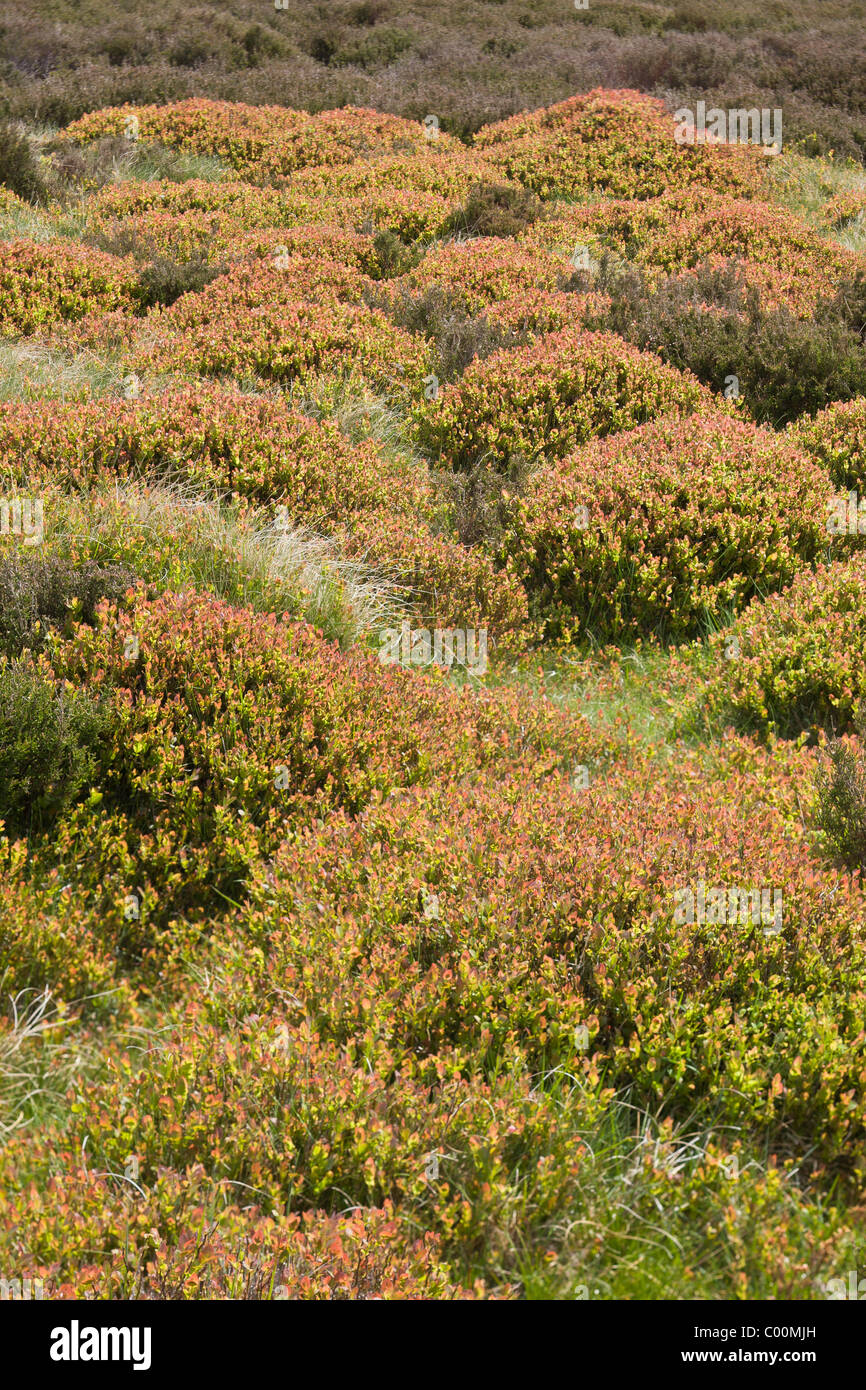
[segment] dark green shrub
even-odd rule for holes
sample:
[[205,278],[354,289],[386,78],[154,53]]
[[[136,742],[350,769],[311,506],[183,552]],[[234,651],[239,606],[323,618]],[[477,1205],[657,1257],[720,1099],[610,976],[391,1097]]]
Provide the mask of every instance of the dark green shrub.
[[654,351],[673,367],[690,370],[708,386],[722,393],[728,378],[736,376],[743,401],[754,420],[780,427],[806,413],[814,413],[833,401],[847,400],[866,393],[866,352],[855,328],[857,309],[853,295],[848,319],[825,306],[813,320],[802,320],[785,307],[763,309],[757,287],[746,285],[735,261],[725,266],[663,279],[653,289],[639,270],[615,268],[607,278],[600,274],[596,286],[611,296],[611,307],[599,315],[592,325],[617,333],[640,348]]
[[416,266],[423,257],[423,247],[408,247],[392,229],[379,229],[373,237],[373,244],[378,271],[374,278],[386,280],[405,274]]
[[462,544],[468,547],[483,547],[492,553],[506,545],[509,512],[503,501],[503,493],[506,489],[511,502],[525,493],[533,470],[531,462],[521,455],[512,455],[501,471],[491,468],[487,460],[477,460],[466,471],[447,474],[442,484],[450,490],[455,533]]
[[[816,779],[816,802],[813,814],[814,824],[823,834],[826,846],[831,856],[853,870],[866,867],[866,758],[861,750],[855,750],[849,743],[839,740],[829,744],[825,761],[821,764]],[[860,734],[863,738],[863,723],[861,719]]]
[[333,34],[318,33],[312,36],[307,45],[306,50],[311,58],[324,66],[330,65],[339,48],[339,39]]
[[281,39],[267,29],[256,23],[250,26],[244,33],[242,42],[247,58],[247,62],[250,67],[257,67],[262,60],[275,57],[281,55],[284,50],[284,45]]
[[42,646],[50,629],[65,629],[74,621],[94,623],[96,606],[104,598],[116,601],[137,582],[134,573],[121,565],[101,566],[92,560],[72,568],[65,559],[57,556],[40,557],[27,560],[14,555],[0,555],[0,651],[11,657],[18,657],[24,648],[35,650]]
[[186,293],[198,292],[227,270],[226,263],[211,260],[211,251],[208,243],[196,250],[185,260],[181,261],[158,247],[153,240],[133,230],[116,225],[111,231],[96,235],[90,240],[101,249],[119,257],[130,256],[143,263],[139,276],[137,296],[142,310],[158,305],[169,306]]
[[434,373],[441,383],[456,380],[476,357],[485,358],[502,346],[513,346],[526,340],[526,336],[493,325],[482,315],[473,316],[468,313],[459,295],[438,285],[434,285],[415,295],[404,287],[395,293],[383,292],[367,297],[372,307],[381,308],[400,326],[414,333],[422,333],[433,343],[435,351],[433,361]]
[[846,277],[839,285],[835,295],[832,299],[826,300],[820,305],[816,316],[831,322],[835,320],[852,330],[862,342],[866,342],[866,272],[859,270],[852,276]]
[[169,306],[183,295],[200,291],[226,270],[225,264],[211,262],[205,249],[196,253],[186,261],[180,262],[168,255],[157,254],[151,262],[144,267],[139,278],[141,304],[144,309],[158,305]]
[[83,692],[57,686],[25,659],[0,667],[0,818],[5,822],[8,833],[15,836],[46,828],[85,791],[95,774],[97,745],[106,728],[99,707]]
[[0,122],[0,183],[26,201],[34,203],[43,203],[47,201],[46,185],[29,141],[26,136],[7,122]]
[[350,23],[360,26],[373,26],[387,15],[388,7],[384,0],[363,0],[353,8],[348,17]]
[[[200,41],[188,39],[183,39],[176,43],[169,53],[169,62],[174,66],[190,68],[196,68],[207,62],[210,56],[209,50],[206,44]],[[249,52],[250,46],[245,35],[245,46]]]
[[349,36],[342,42],[330,60],[336,66],[354,66],[366,71],[373,71],[390,65],[404,52],[412,46],[412,35],[405,30],[392,26],[383,26],[360,38]]
[[463,204],[455,210],[446,226],[446,231],[458,235],[464,234],[491,237],[515,237],[540,217],[544,207],[539,198],[530,190],[497,184],[481,182],[473,186]]

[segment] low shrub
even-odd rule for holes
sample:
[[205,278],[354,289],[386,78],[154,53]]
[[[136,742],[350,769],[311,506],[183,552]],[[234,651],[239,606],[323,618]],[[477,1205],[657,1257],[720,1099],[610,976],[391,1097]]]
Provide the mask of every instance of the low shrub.
[[40,204],[47,202],[48,192],[45,179],[40,169],[27,135],[6,121],[0,121],[0,184],[26,202]]
[[853,222],[866,217],[866,189],[860,188],[841,193],[831,199],[822,209],[822,218],[835,229],[845,228]]
[[115,565],[104,566],[89,560],[77,567],[56,556],[22,558],[18,556],[0,553],[0,649],[6,656],[19,657],[24,646],[33,651],[45,646],[53,630],[67,631],[74,622],[94,623],[97,604],[105,598],[116,602],[135,582],[135,574],[126,567]]
[[[227,921],[206,956],[183,949],[162,988],[185,985],[172,1024],[143,1056],[113,1053],[104,1074],[77,1097],[68,1140],[70,1152],[88,1135],[93,1167],[117,1173],[136,1154],[144,1191],[199,1164],[212,1181],[253,1185],[266,1212],[375,1206],[388,1199],[408,1222],[440,1237],[444,1256],[462,1260],[468,1245],[484,1252],[483,1272],[505,1277],[526,1258],[525,1239],[550,1243],[552,1224],[584,1211],[594,1145],[575,1146],[574,1134],[594,1134],[616,1089],[635,1104],[718,1132],[735,1125],[739,1140],[771,1145],[781,1171],[789,1159],[817,1186],[857,1191],[861,1178],[864,952],[861,890],[816,866],[805,835],[786,822],[809,758],[776,763],[744,742],[728,748],[717,796],[708,799],[706,760],[685,751],[670,765],[612,769],[578,793],[561,777],[443,781],[378,801],[356,820],[339,811],[282,843],[243,907]],[[708,884],[775,884],[783,893],[782,922],[771,934],[752,920],[678,922],[675,904],[701,878]],[[711,1141],[675,1164],[677,1190],[691,1180],[704,1191],[720,1181],[720,1154]],[[53,1209],[27,1237],[42,1259],[57,1259],[66,1225]],[[645,1163],[662,1172],[674,1159],[662,1130]],[[742,1195],[765,1176],[742,1163],[735,1190]],[[197,987],[181,967],[192,958],[207,966],[206,982]],[[19,1214],[29,1184],[17,1183],[5,1200]]]
[[[217,156],[250,182],[288,176],[309,166],[337,167],[373,153],[387,157],[392,151],[410,148],[421,152],[429,146],[427,131],[420,123],[362,108],[349,106],[315,115],[281,106],[237,103],[193,98],[163,105],[125,106],[92,111],[69,124],[62,133],[63,139],[84,144],[105,136],[123,135],[132,127],[138,139],[194,153]],[[443,131],[439,136],[441,150],[451,146],[453,142]]]
[[821,832],[824,844],[831,857],[852,870],[861,871],[866,867],[866,768],[862,751],[863,724],[862,716],[858,721],[859,740],[855,746],[850,740],[841,739],[830,742],[815,779],[815,803],[813,811],[813,824]]
[[[457,143],[440,146],[438,141],[428,141],[426,147],[403,154],[390,154],[377,159],[361,158],[337,167],[309,165],[292,177],[290,187],[292,196],[302,202],[322,198],[335,201],[375,196],[395,192],[407,194],[432,194],[447,200],[451,208],[457,200],[466,198],[471,190],[490,173],[490,166],[480,154]],[[515,185],[515,195],[519,197],[520,189]]]
[[376,279],[389,280],[406,273],[415,266],[422,256],[420,249],[412,249],[406,246],[394,230],[380,229],[372,237],[375,270],[369,266],[362,266]]
[[832,295],[843,278],[857,271],[857,255],[830,241],[792,212],[770,203],[725,196],[701,186],[682,191],[667,192],[656,198],[637,197],[626,201],[602,201],[583,207],[569,209],[532,229],[531,240],[563,249],[569,256],[577,244],[596,241],[646,268],[651,280],[720,261],[741,260],[772,275],[763,292],[769,308],[779,301],[804,316],[810,315],[821,295]]
[[[133,990],[119,972],[117,955],[112,945],[100,939],[100,922],[91,905],[63,869],[43,874],[24,840],[12,841],[0,838],[0,973],[7,996],[32,999],[47,991],[51,1001],[61,1012],[61,1023],[86,1016],[115,1021],[129,1016]],[[2,1084],[4,1067],[0,1060],[0,1110],[5,1109],[6,1089]],[[44,1123],[44,1099],[30,1092],[28,1099],[35,1102]],[[74,778],[65,782],[66,794],[74,791]],[[55,793],[63,790],[54,767]],[[26,815],[22,817],[21,830],[30,828]],[[66,1097],[62,1096],[58,1108],[65,1111]],[[18,1109],[8,1118],[22,1119]]]
[[788,432],[793,441],[813,458],[828,474],[834,485],[842,491],[860,490],[866,493],[866,398],[860,396],[852,400],[835,402],[811,418],[802,417],[788,427]]
[[535,474],[524,496],[502,494],[507,520],[497,559],[522,583],[529,597],[530,613],[549,640],[570,641],[588,636],[620,642],[651,634],[673,642],[700,635],[746,605],[757,594],[784,587],[802,565],[816,561],[826,543],[828,481],[802,453],[772,433],[722,415],[698,414],[684,418],[670,416],[592,443]]
[[[516,581],[496,572],[489,557],[473,552],[439,531],[447,519],[423,466],[366,442],[351,444],[332,421],[311,419],[281,399],[257,397],[202,384],[128,402],[10,406],[0,411],[0,468],[30,488],[66,487],[81,489],[132,482],[141,476],[196,489],[189,505],[201,494],[243,499],[292,524],[332,537],[340,553],[395,576],[415,608],[448,624],[489,626],[492,641],[514,637],[526,628],[526,599]],[[148,582],[185,583],[190,577],[176,550],[197,547],[181,512],[160,544],[138,544],[130,531],[121,549]],[[118,547],[112,539],[105,553],[115,555]],[[287,590],[284,602],[298,598]]]
[[38,489],[59,485],[84,492],[96,484],[145,476],[178,481],[201,493],[235,495],[264,506],[285,505],[288,521],[329,528],[362,509],[404,505],[409,513],[424,509],[425,493],[421,474],[414,483],[407,466],[378,452],[372,444],[351,445],[333,422],[313,420],[280,398],[255,396],[203,382],[130,401],[11,404],[0,409],[0,466],[7,476]]
[[452,235],[491,238],[505,238],[516,237],[541,216],[544,209],[541,201],[530,189],[481,181],[471,187],[465,200],[452,214],[446,225],[446,231]]
[[584,328],[601,322],[610,304],[609,297],[603,294],[568,291],[552,291],[528,290],[500,300],[490,305],[485,314],[488,323],[498,329],[509,331],[517,342],[531,340],[551,333]]
[[513,332],[492,327],[483,314],[472,314],[467,310],[465,299],[452,289],[435,284],[414,294],[408,286],[399,284],[368,297],[371,307],[380,309],[401,328],[413,333],[422,333],[431,344],[430,363],[436,383],[452,381],[459,377],[473,360],[489,357],[491,353],[504,346],[511,346],[520,338]]
[[90,693],[54,684],[45,671],[26,660],[0,663],[0,818],[12,835],[47,830],[77,798],[90,790],[98,763],[98,742],[106,733],[106,722]]
[[[785,592],[754,600],[734,625],[710,640],[716,661],[712,678],[683,714],[680,727],[701,729],[726,724],[767,734],[794,737],[806,732],[813,741],[821,729],[837,735],[852,730],[857,710],[866,688],[866,625],[864,597],[866,558],[860,553],[798,574]],[[725,651],[734,651],[737,659],[725,659]]]
[[142,270],[139,277],[141,305],[146,309],[157,305],[170,306],[184,295],[199,292],[225,271],[225,264],[212,264],[206,252],[180,263],[170,257],[157,254]]
[[91,312],[124,309],[132,312],[137,305],[137,279],[131,263],[70,241],[58,240],[42,243],[19,238],[0,244],[0,336],[10,337],[30,334],[61,321],[74,321]]
[[239,231],[281,226],[290,221],[290,199],[286,193],[254,186],[239,180],[212,181],[193,179],[181,183],[157,179],[142,181],[118,178],[104,186],[89,199],[87,205],[87,225],[92,230],[125,225],[146,213],[161,212],[189,217],[198,214],[216,214]]
[[709,405],[711,397],[692,375],[664,366],[657,356],[636,351],[613,334],[567,331],[547,335],[527,346],[497,351],[484,360],[472,362],[458,382],[439,391],[435,398],[415,408],[416,438],[435,460],[455,469],[466,469],[484,457],[491,468],[500,469],[513,457],[560,457],[588,439],[615,432],[675,410],[685,415]]
[[285,384],[327,372],[355,371],[366,380],[399,394],[419,390],[425,364],[424,347],[376,310],[344,300],[358,300],[364,287],[373,284],[359,271],[336,262],[289,258],[285,270],[276,263],[235,267],[197,295],[184,297],[170,308],[151,314],[152,339],[129,362],[144,371],[170,371],[188,375],[254,377]]
[[137,299],[142,312],[156,305],[171,305],[184,294],[198,292],[227,270],[226,263],[212,260],[213,238],[185,249],[187,254],[179,256],[172,254],[173,248],[162,249],[153,236],[127,225],[118,227],[110,234],[98,238],[99,248],[118,257],[131,257],[143,266],[138,273]]
[[765,187],[764,156],[753,149],[731,146],[677,144],[674,138],[674,122],[661,100],[635,91],[597,89],[534,112],[525,112],[480,129],[473,142],[490,163],[543,198],[578,200],[595,190],[613,197],[654,198],[669,190],[696,185],[727,191],[742,197],[759,197]]
[[670,366],[689,371],[715,391],[734,390],[753,419],[780,427],[833,401],[866,393],[866,353],[856,333],[828,313],[815,320],[801,318],[784,305],[771,309],[763,307],[757,286],[749,284],[740,263],[712,265],[648,285],[641,273],[619,275],[609,289],[610,306],[589,320],[594,327],[612,331],[641,348],[655,351]]
[[337,534],[343,552],[376,566],[399,585],[404,600],[420,619],[416,626],[485,629],[491,651],[519,650],[532,635],[526,596],[516,577],[497,568],[490,555],[475,547],[475,536],[458,507],[455,519],[457,539],[434,531],[407,516],[388,511],[363,513],[356,517],[350,530],[338,529]]
[[819,316],[832,322],[838,321],[848,328],[866,345],[866,271],[860,269],[841,279],[832,298],[825,296],[818,309]]
[[[532,749],[536,768],[554,767],[596,741],[587,729],[541,702],[519,697],[484,699],[356,651],[345,655],[310,629],[189,592],[150,600],[139,592],[119,609],[101,607],[96,628],[83,626],[50,653],[53,674],[101,703],[107,723],[91,782],[90,801],[56,825],[42,855],[62,863],[76,842],[89,845],[77,879],[83,890],[97,894],[104,914],[103,930],[129,957],[166,949],[159,934],[182,913],[188,923],[175,922],[178,938],[201,933],[201,923],[244,895],[250,879],[295,823],[313,822],[339,805],[354,814],[393,788],[510,762]],[[135,893],[137,914],[125,914],[126,899]]]
[[542,248],[500,240],[486,235],[470,241],[436,244],[410,273],[393,284],[394,291],[418,292],[433,287],[446,290],[461,301],[467,313],[476,314],[501,301],[524,292],[557,290],[570,267]]

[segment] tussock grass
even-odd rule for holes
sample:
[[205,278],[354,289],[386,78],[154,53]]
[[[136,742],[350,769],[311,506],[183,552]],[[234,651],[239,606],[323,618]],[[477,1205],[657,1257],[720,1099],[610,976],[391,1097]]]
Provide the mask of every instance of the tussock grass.
[[0,342],[0,402],[43,399],[80,400],[96,397],[120,397],[127,374],[123,369],[119,357],[109,354],[98,354],[89,352],[71,353],[25,339]]
[[853,250],[866,249],[866,226],[862,221],[839,230],[830,228],[822,215],[823,209],[829,200],[841,194],[866,189],[866,171],[852,160],[837,161],[826,157],[811,157],[786,149],[779,158],[769,161],[770,185],[774,199],[797,214],[829,239]]
[[332,542],[308,529],[287,526],[265,509],[233,507],[174,484],[125,484],[59,500],[47,542],[55,553],[129,566],[142,580],[163,589],[188,586],[213,593],[231,603],[304,618],[345,648],[403,615],[398,589],[368,566],[341,556]]
[[2,1001],[0,1019],[0,1143],[14,1131],[48,1114],[63,1113],[65,1091],[80,1070],[81,1057],[66,1035],[72,1019],[63,1008],[54,1003],[50,989],[40,991],[23,991]]
[[[722,1158],[713,1148],[720,1135],[672,1123],[617,1100],[595,1132],[578,1137],[588,1153],[577,1204],[556,1223],[550,1234],[556,1258],[523,1266],[522,1289],[528,1299],[722,1299],[738,1297],[748,1263],[755,1219],[750,1207],[767,1183],[774,1185],[774,1219],[797,1233],[823,1221],[829,1249],[790,1260],[775,1282],[751,1275],[749,1298],[820,1299],[822,1278],[844,1268],[854,1236],[831,1206],[819,1199],[805,1205],[795,1169],[775,1183],[764,1157],[742,1150],[735,1134],[726,1136],[731,1152]],[[701,1184],[694,1177],[701,1168],[715,1177]]]

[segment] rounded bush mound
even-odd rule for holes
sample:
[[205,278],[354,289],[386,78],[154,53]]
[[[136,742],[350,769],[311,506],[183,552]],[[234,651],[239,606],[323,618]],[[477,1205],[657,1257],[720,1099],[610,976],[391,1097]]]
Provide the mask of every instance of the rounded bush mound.
[[[192,180],[178,184],[166,180],[143,183],[125,182],[109,185],[95,194],[88,208],[88,229],[97,234],[128,218],[164,212],[200,223],[204,214],[210,214],[226,232],[275,228],[275,240],[286,240],[284,230],[324,222],[338,228],[368,233],[371,227],[392,230],[408,242],[432,237],[444,229],[453,209],[453,197],[418,186],[424,182],[424,162],[403,160],[389,163],[394,183],[356,169],[347,186],[358,191],[333,194],[332,169],[316,169],[309,188],[302,192],[295,179],[286,189],[261,188],[247,183]],[[457,166],[440,158],[427,178],[447,188],[464,186]]]
[[351,444],[333,422],[317,421],[290,408],[283,399],[256,397],[210,384],[197,385],[130,402],[38,403],[0,407],[0,469],[23,486],[43,492],[59,484],[82,491],[101,481],[137,478],[180,480],[202,492],[238,496],[261,506],[283,507],[286,521],[334,536],[343,553],[372,563],[398,579],[419,612],[443,625],[489,627],[491,642],[514,641],[527,632],[527,597],[515,579],[496,570],[490,557],[434,532],[436,502],[425,471],[367,442]]
[[841,193],[830,200],[822,209],[822,218],[835,229],[847,228],[851,223],[866,219],[866,189],[860,188]]
[[811,418],[802,418],[789,426],[788,432],[793,441],[814,459],[816,463],[825,469],[834,485],[840,489],[866,491],[866,398],[859,397],[851,401],[834,403]]
[[676,641],[696,636],[746,605],[754,595],[783,587],[802,565],[815,561],[826,543],[828,480],[803,453],[774,433],[720,414],[667,417],[588,445],[536,474],[526,496],[505,499],[509,517],[499,559],[527,588],[531,613],[549,638],[568,642],[590,634],[599,639],[629,640],[642,633]]
[[860,261],[855,253],[830,242],[793,213],[769,203],[727,196],[702,187],[663,193],[660,197],[603,202],[568,210],[529,229],[525,239],[572,253],[575,245],[597,243],[620,252],[650,270],[669,274],[708,264],[716,259],[742,259],[757,272],[763,268],[771,277],[764,287],[769,299],[781,297],[793,307],[811,311],[820,295],[831,295],[842,276],[853,273]]
[[234,266],[215,283],[200,294],[178,305],[169,318],[181,331],[222,317],[308,300],[316,303],[322,297],[358,304],[364,291],[373,288],[371,279],[354,266],[337,259],[330,259],[309,254],[310,241],[303,249],[273,237],[270,259]]
[[464,242],[450,242],[435,246],[417,267],[393,283],[394,290],[415,294],[435,286],[449,289],[470,314],[477,314],[505,299],[524,293],[555,291],[561,277],[566,278],[569,268],[566,264],[543,249],[500,238],[486,237]]
[[26,200],[17,195],[14,191],[3,184],[0,184],[0,213],[5,214],[12,212],[20,213],[27,211],[29,206]]
[[[711,641],[718,660],[707,687],[700,692],[681,721],[684,728],[720,723],[792,738],[807,730],[814,737],[820,729],[841,734],[854,729],[858,707],[866,692],[866,555],[863,551],[798,575],[784,593],[753,601],[732,627],[720,633]],[[734,659],[725,659],[725,651],[737,653]]]
[[500,350],[484,359],[472,362],[457,383],[447,386],[415,410],[417,442],[436,459],[458,470],[484,459],[494,468],[503,467],[510,458],[560,457],[591,438],[622,430],[672,411],[684,414],[711,406],[712,396],[692,375],[665,366],[655,355],[635,349],[613,334],[566,330],[545,336],[525,347]]
[[444,194],[422,189],[372,187],[359,195],[329,198],[323,194],[312,193],[294,203],[295,220],[304,223],[324,222],[361,232],[390,231],[407,244],[424,243],[444,233],[452,208],[452,199]]
[[636,91],[596,89],[534,112],[523,113],[482,128],[475,137],[475,146],[507,176],[527,185],[542,197],[580,199],[596,189],[613,197],[652,198],[669,189],[701,185],[727,191],[743,197],[760,196],[766,185],[765,156],[748,147],[677,144],[674,138],[675,124],[662,101]]
[[288,256],[285,270],[273,263],[236,266],[199,294],[185,296],[169,309],[151,312],[147,321],[154,335],[129,361],[140,369],[209,376],[256,376],[275,382],[290,382],[321,373],[351,369],[370,382],[400,392],[417,388],[424,373],[426,354],[424,345],[389,321],[383,313],[354,302],[373,283],[359,271],[338,262]]
[[333,422],[315,420],[291,408],[285,400],[252,396],[211,383],[202,383],[129,402],[95,401],[71,405],[54,401],[0,406],[0,468],[22,486],[38,487],[62,484],[81,491],[106,478],[125,479],[142,475],[181,479],[204,491],[237,494],[259,504],[282,503],[293,521],[335,523],[362,509],[385,506],[420,512],[427,499],[422,477],[414,481],[401,465],[380,454],[371,443],[352,445]]
[[310,118],[306,113],[276,106],[255,106],[193,97],[179,102],[138,106],[128,103],[87,113],[69,124],[61,134],[62,138],[82,144],[108,136],[121,136],[178,148],[194,153],[216,155],[244,174],[283,136],[306,130]]
[[30,334],[61,321],[74,321],[91,312],[121,309],[133,312],[137,305],[138,282],[132,263],[71,241],[34,242],[24,237],[0,244],[0,336],[11,337]]
[[56,1004],[67,1004],[86,1014],[115,1018],[126,1013],[132,992],[127,981],[122,978],[115,949],[100,937],[100,921],[85,897],[62,870],[40,873],[23,839],[13,843],[4,838],[0,842],[0,974],[11,997],[24,990],[43,991],[47,988]]
[[140,259],[149,259],[159,252],[183,263],[203,254],[222,261],[263,260],[273,265],[278,257],[303,258],[313,261],[341,263],[347,273],[346,284],[352,283],[349,272],[353,270],[376,275],[381,269],[373,238],[347,228],[322,224],[272,228],[265,225],[258,229],[238,229],[231,220],[216,212],[177,213],[154,209],[106,221],[96,234],[107,249],[126,248]]
[[12,835],[25,834],[51,822],[89,786],[96,767],[95,746],[105,731],[97,703],[86,690],[63,690],[39,671],[29,659],[0,662],[0,819]]
[[[280,846],[269,871],[213,944],[217,990],[189,984],[178,1026],[145,1058],[117,1058],[84,1093],[73,1115],[71,1139],[89,1135],[94,1164],[115,1172],[125,1152],[138,1154],[146,1192],[159,1172],[200,1164],[210,1173],[254,1184],[268,1206],[380,1202],[390,1194],[413,1224],[420,1219],[459,1253],[510,1208],[519,1171],[521,1210],[554,1215],[579,1198],[586,1151],[574,1149],[575,1124],[588,1089],[600,1114],[600,1085],[628,1089],[634,1104],[706,1116],[796,1154],[817,1151],[823,1163],[843,1158],[861,1132],[864,1052],[862,894],[812,863],[805,837],[792,835],[778,806],[766,804],[767,784],[752,773],[758,752],[746,744],[708,809],[705,762],[687,755],[665,771],[647,765],[615,774],[596,790],[574,794],[560,777],[532,784],[439,784],[378,802],[355,822],[339,812]],[[708,884],[783,885],[782,929],[766,937],[760,921],[677,922],[677,896],[702,879]],[[562,1067],[586,1082],[561,1092],[533,1084],[540,1068]],[[449,1145],[438,1184],[425,1180],[425,1159],[446,1122]],[[123,1131],[112,1120],[125,1096]]]
[[452,202],[464,198],[474,185],[497,175],[488,162],[477,153],[458,144],[454,148],[440,149],[435,141],[428,148],[409,154],[391,155],[375,159],[360,159],[336,168],[327,166],[305,168],[292,178],[289,186],[292,196],[304,201],[320,198],[339,200],[379,194],[393,190],[405,193],[433,193]]
[[255,186],[242,181],[217,181],[191,179],[179,182],[163,179],[145,181],[125,180],[109,183],[94,192],[87,202],[87,227],[92,230],[114,222],[158,211],[180,215],[204,213],[219,214],[227,224],[240,229],[279,226],[289,218],[291,203],[285,192]]
[[489,324],[524,337],[538,337],[568,329],[581,329],[591,320],[597,320],[609,307],[610,301],[607,296],[595,293],[581,294],[563,291],[524,290],[489,305],[484,313]]
[[516,577],[496,567],[490,554],[434,532],[409,513],[384,509],[360,512],[352,521],[350,530],[337,529],[342,551],[377,566],[412,596],[413,609],[432,627],[486,629],[491,649],[520,648],[531,635],[526,594]]
[[[322,1210],[284,1213],[232,1200],[233,1184],[195,1164],[184,1173],[165,1170],[132,1204],[117,1193],[118,1179],[88,1170],[54,1130],[41,1126],[39,1146],[29,1130],[24,1144],[13,1134],[2,1155],[4,1191],[0,1207],[0,1230],[20,1269],[50,1268],[52,1296],[64,1299],[119,1298],[226,1299],[358,1300],[485,1299],[488,1293],[482,1280],[463,1285],[442,1258],[441,1243],[430,1232],[420,1236],[398,1218],[390,1201],[379,1208],[332,1216]],[[23,1169],[38,1176],[27,1192],[13,1190],[12,1174]],[[21,1233],[26,1228],[31,1236],[25,1252]],[[245,1263],[239,1264],[236,1251],[243,1249]]]
[[[425,128],[420,123],[362,108],[347,107],[314,115],[280,106],[257,106],[198,98],[161,105],[111,107],[86,114],[67,126],[61,136],[82,144],[109,135],[123,135],[192,152],[217,156],[250,180],[287,175],[308,165],[334,166],[352,162],[361,154],[382,153],[413,146],[421,150],[430,142]],[[442,149],[456,143],[441,131],[436,138]]]
[[[106,927],[127,944],[154,945],[152,934],[179,913],[221,912],[226,898],[235,903],[262,855],[270,855],[294,822],[313,820],[339,805],[356,815],[377,795],[435,777],[451,778],[493,765],[506,768],[530,749],[536,767],[555,767],[597,742],[584,723],[567,718],[548,704],[520,696],[482,697],[398,666],[382,665],[375,653],[342,652],[310,628],[191,592],[148,598],[140,589],[119,607],[100,606],[94,626],[82,626],[38,660],[50,678],[84,691],[99,705],[103,724],[89,798],[50,827],[50,854],[62,862],[75,843],[89,846],[85,862],[78,853],[79,883],[105,899]],[[131,893],[138,898],[139,913],[124,927],[124,902]]]

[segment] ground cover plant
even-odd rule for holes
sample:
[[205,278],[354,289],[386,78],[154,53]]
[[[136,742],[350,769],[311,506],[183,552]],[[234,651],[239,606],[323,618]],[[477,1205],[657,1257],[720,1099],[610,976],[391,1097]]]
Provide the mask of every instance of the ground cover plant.
[[[820,10],[821,42],[801,43],[813,6],[775,5],[773,34],[749,0],[728,10],[599,1],[585,12],[509,1],[426,12],[380,0],[268,9],[245,0],[189,11],[164,0],[144,13],[52,0],[37,19],[0,4],[0,1272],[42,1281],[48,1297],[106,1299],[819,1299],[856,1264],[865,1211],[866,701],[864,101],[856,7],[837,0]],[[676,138],[678,105],[784,107],[784,148]]]

